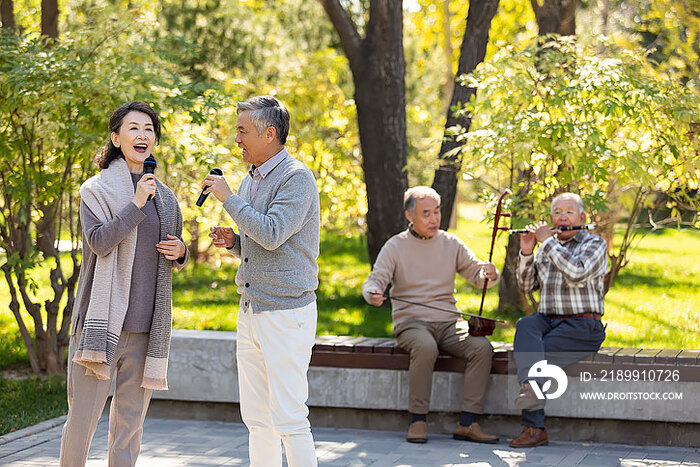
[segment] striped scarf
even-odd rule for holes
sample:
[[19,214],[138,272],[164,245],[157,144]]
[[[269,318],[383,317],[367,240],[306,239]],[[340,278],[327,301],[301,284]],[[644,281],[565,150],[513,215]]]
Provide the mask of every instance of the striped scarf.
[[[138,230],[134,229],[107,256],[97,256],[91,295],[78,347],[73,361],[87,368],[86,374],[105,380],[110,379],[114,357],[128,306],[132,271]],[[148,389],[167,390],[167,368],[172,318],[172,261],[167,259],[161,254],[158,258],[155,302],[143,377],[141,386]],[[129,170],[125,159],[116,159],[108,167],[86,181],[80,188],[81,199],[102,222],[107,222],[132,201],[134,190]],[[178,203],[172,192],[164,185],[156,180],[157,188],[154,202],[160,221],[160,240],[166,240],[168,234],[180,238],[182,231],[182,219]]]

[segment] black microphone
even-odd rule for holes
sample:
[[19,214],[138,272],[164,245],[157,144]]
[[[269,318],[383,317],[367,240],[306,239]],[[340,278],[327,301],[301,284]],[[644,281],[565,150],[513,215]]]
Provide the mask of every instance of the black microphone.
[[[157,165],[156,159],[151,155],[149,155],[144,161],[143,165],[144,169],[144,174],[153,174]],[[153,195],[149,195],[146,201],[150,201],[153,197]]]
[[[201,207],[208,196],[209,193],[204,193],[204,190],[209,187],[205,187],[202,191],[202,192],[199,196],[197,201],[196,202],[197,207]],[[221,169],[216,167],[211,169],[210,174],[213,175],[223,175],[223,173]]]

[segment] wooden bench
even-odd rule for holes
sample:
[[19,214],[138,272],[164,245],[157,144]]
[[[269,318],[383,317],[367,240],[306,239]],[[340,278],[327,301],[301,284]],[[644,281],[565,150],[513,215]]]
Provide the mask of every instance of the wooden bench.
[[[697,446],[700,433],[700,351],[615,348],[602,348],[598,353],[568,368],[569,384],[563,396],[548,403],[547,413],[550,436],[557,440],[611,442]],[[316,341],[309,370],[309,405],[313,425],[400,431],[405,429],[408,398],[408,354],[396,345],[395,339],[339,336],[319,336]],[[180,416],[234,421],[240,420],[238,380],[236,361],[237,336],[235,332],[174,329],[172,336],[168,373],[169,391],[155,391],[149,414],[170,417]],[[513,362],[512,344],[493,341],[494,353],[489,385],[484,404],[484,422],[490,431],[500,435],[518,432],[520,412],[511,403],[518,389]],[[441,354],[438,358],[433,378],[431,405],[431,433],[450,433],[454,429],[455,413],[459,412],[463,382],[464,360]],[[644,370],[678,371],[679,383],[633,382],[590,383],[577,379],[580,371]],[[627,400],[623,403],[615,400],[587,400],[583,403],[579,391],[630,391],[657,392],[672,391],[682,394],[682,400]]]
[[[600,374],[601,371],[649,370],[678,370],[681,381],[700,382],[700,350],[622,348],[618,347],[602,347],[598,352],[566,368],[566,373],[570,376],[579,376],[582,371]],[[326,335],[317,337],[313,351],[310,365],[321,367],[402,370],[409,370],[409,353],[398,346],[394,338],[376,338]],[[494,349],[491,374],[503,375],[508,374],[513,372],[512,343],[492,342]],[[435,364],[435,371],[455,372],[462,373],[466,364],[464,360],[441,352]]]

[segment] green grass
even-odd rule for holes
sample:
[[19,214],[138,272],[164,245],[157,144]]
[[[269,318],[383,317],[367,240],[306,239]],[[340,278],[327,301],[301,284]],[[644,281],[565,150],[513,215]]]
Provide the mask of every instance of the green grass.
[[681,232],[669,230],[651,234],[644,239],[633,255],[630,264],[622,270],[606,297],[607,339],[604,345],[630,347],[700,349],[700,262],[700,232]]
[[[629,265],[623,269],[606,298],[607,346],[700,349],[700,267],[700,232],[666,230],[649,235],[636,250]],[[324,234],[321,245],[318,298],[319,313],[318,334],[329,334],[382,337],[391,335],[391,313],[388,305],[377,309],[365,303],[360,293],[362,284],[370,270],[364,238]],[[224,330],[235,331],[238,308],[238,296],[234,282],[237,262],[225,255],[216,263],[190,265],[183,271],[174,274],[173,319],[175,328]],[[5,302],[0,318],[0,368],[27,364],[27,357],[13,317],[5,307],[8,300],[6,285],[3,280],[0,284],[0,299]],[[490,242],[490,225],[478,221],[481,215],[475,205],[462,205],[456,232],[480,258],[487,258]],[[458,277],[456,286],[458,305],[464,312],[477,312],[481,293]],[[498,325],[492,340],[513,341],[515,316],[499,316],[509,321],[509,325]],[[495,316],[498,301],[497,291],[495,287],[487,292],[484,315]],[[39,285],[40,298],[47,299],[48,281],[46,271],[37,270],[33,273]],[[505,234],[498,237],[493,262],[503,265]]]
[[64,376],[54,375],[46,378],[36,377],[37,376],[17,380],[7,379],[0,377],[0,435],[27,427],[48,419],[56,417],[67,413],[66,386],[66,380]]
[[[606,298],[607,346],[658,348],[700,349],[700,262],[700,232],[667,230],[649,235],[636,250],[629,265],[623,269]],[[376,308],[365,303],[361,295],[361,286],[370,270],[364,238],[324,234],[321,245],[318,297],[319,314],[318,335],[328,334],[383,337],[391,335],[391,309],[387,306]],[[225,256],[216,262],[188,267],[174,275],[173,318],[175,328],[203,329],[235,331],[239,299],[234,282],[237,264],[231,257]],[[13,381],[0,378],[0,434],[66,413],[65,378],[56,377],[45,379],[33,377],[22,381]],[[13,317],[6,307],[9,300],[6,285],[3,280],[0,284],[0,348],[0,368],[28,366],[26,351]],[[460,208],[459,222],[455,231],[479,257],[486,259],[490,243],[490,226],[476,220],[482,217],[475,206],[465,205]],[[477,312],[481,293],[458,276],[456,285],[459,308],[467,312]],[[509,321],[508,325],[498,325],[492,337],[494,341],[512,341],[518,316],[498,316]],[[38,299],[50,298],[47,267],[33,272],[38,285]],[[485,315],[494,317],[498,301],[497,289],[488,290],[484,308]],[[494,263],[503,265],[506,236],[500,235],[494,253]],[[33,324],[27,320],[28,327],[33,331]]]
[[[700,233],[695,231],[682,232],[668,230],[649,235],[636,250],[629,265],[623,269],[606,298],[607,346],[700,349],[700,264],[690,259],[700,257]],[[391,315],[389,306],[378,308],[367,305],[361,297],[361,285],[370,270],[364,239],[325,235],[321,244],[318,298],[319,312],[318,335],[329,334],[382,337],[391,335]],[[218,269],[214,266],[199,266],[196,272],[189,270],[175,278],[174,319],[175,327],[186,328],[234,330],[238,307],[234,283],[235,264],[224,261]],[[490,243],[490,226],[473,219],[477,215],[471,211],[464,211],[455,231],[481,258],[487,258]],[[510,322],[496,327],[492,340],[512,342],[515,330],[514,324],[518,316],[497,314],[498,294],[494,287],[487,292],[484,308],[486,316],[497,316]],[[473,313],[479,309],[480,292],[458,276],[456,286],[459,309]],[[500,235],[494,251],[494,263],[503,265],[506,236]]]
[[8,311],[7,316],[4,311],[0,317],[0,368],[4,368],[20,366],[24,366],[29,363],[26,348],[17,326],[12,315]]

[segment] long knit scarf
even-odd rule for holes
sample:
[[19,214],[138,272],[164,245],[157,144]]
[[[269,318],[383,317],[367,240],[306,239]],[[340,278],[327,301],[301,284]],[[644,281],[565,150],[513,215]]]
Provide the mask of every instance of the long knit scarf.
[[[97,257],[91,294],[78,348],[72,360],[86,368],[86,374],[102,379],[110,379],[112,366],[128,305],[137,234],[137,229],[133,229],[108,255]],[[171,262],[161,254],[158,259],[154,311],[141,386],[148,389],[167,390],[167,366],[171,332],[172,312],[171,296],[172,292]],[[134,189],[125,159],[116,159],[108,167],[86,181],[80,188],[81,198],[100,221],[107,222],[127,206],[134,196]],[[160,240],[166,240],[168,234],[180,237],[182,232],[182,219],[177,201],[171,191],[157,180],[157,188],[154,200],[160,223]]]

